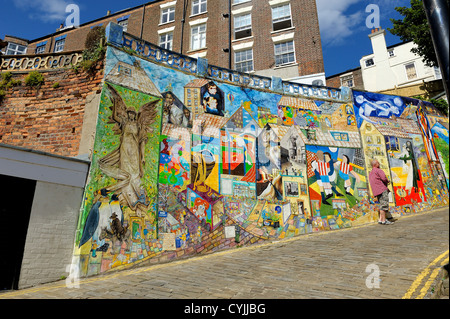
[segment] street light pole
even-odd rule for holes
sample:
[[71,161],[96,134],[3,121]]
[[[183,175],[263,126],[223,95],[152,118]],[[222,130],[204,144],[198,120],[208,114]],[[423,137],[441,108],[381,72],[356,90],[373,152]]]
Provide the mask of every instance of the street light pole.
[[423,0],[424,7],[428,21],[430,26],[431,34],[439,65],[443,78],[444,86],[448,101],[449,95],[449,90],[448,86],[449,76],[449,5],[447,0]]

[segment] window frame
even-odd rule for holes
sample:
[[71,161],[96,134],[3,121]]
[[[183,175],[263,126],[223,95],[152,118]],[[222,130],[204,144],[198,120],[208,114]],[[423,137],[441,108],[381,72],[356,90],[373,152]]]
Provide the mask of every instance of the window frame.
[[[173,51],[173,31],[168,32],[162,33],[158,35],[159,37],[159,46],[167,50]],[[167,36],[171,36],[171,39],[169,40],[168,41]],[[168,43],[170,47],[168,48],[165,46],[162,45],[167,45]],[[166,38],[163,42],[162,39],[164,37]]]
[[[165,24],[170,23],[175,21],[175,13],[176,9],[175,6],[168,6],[170,7],[161,8],[161,13],[160,24]],[[163,21],[163,20],[166,15],[167,17],[167,21]],[[170,18],[171,14],[173,14],[173,18],[171,21]]]
[[[367,68],[374,66],[375,64],[374,58],[369,58],[364,61],[366,69]],[[370,61],[372,61],[372,64],[368,65],[369,60]]]
[[[274,43],[274,53],[275,63],[275,67],[280,67],[296,63],[296,58],[295,43],[293,39],[289,39],[291,40],[283,41],[282,41]],[[292,52],[288,52],[279,54],[282,58],[285,55],[293,55],[293,61],[289,61],[285,63],[278,64],[277,61],[277,46],[285,44],[289,44],[287,43],[292,43]]]
[[[415,63],[416,62],[411,62],[404,64],[404,65],[406,76],[407,81],[413,81],[418,79],[419,77]],[[409,78],[408,69],[407,67],[412,65],[413,66],[415,74],[415,77],[413,78]]]
[[37,46],[35,50],[35,54],[43,54],[45,53],[46,45],[40,45],[38,46]]
[[[207,25],[206,23],[203,23],[194,25],[191,26],[190,43],[190,47],[191,51],[201,50],[206,48],[206,39],[207,29]],[[198,39],[199,43],[199,47],[194,47],[195,40],[194,39],[194,30],[197,29],[198,31],[197,36],[199,37]],[[204,31],[200,33],[200,28],[201,28],[204,27]],[[202,47],[202,40],[204,40],[204,44]],[[204,35],[202,38],[202,34]]]
[[[351,88],[355,87],[354,75],[352,74],[348,75],[346,75],[341,77],[341,86],[343,86]],[[351,81],[352,85],[348,85],[349,81]]]
[[[249,73],[254,71],[254,59],[253,48],[249,48],[245,49],[237,51],[234,52],[234,60],[235,70],[236,70],[243,73]],[[246,58],[248,59],[237,62],[237,58],[238,54],[249,52],[250,51],[251,53],[251,58],[249,61],[248,56],[247,54]],[[251,70],[244,70],[244,68],[238,68],[238,65],[246,64],[250,63],[248,62],[251,62]]]
[[[28,48],[27,47],[27,46],[12,42],[8,42],[8,46],[7,46],[5,51],[5,55],[22,55],[26,54]],[[10,46],[15,46],[16,48],[14,49]],[[19,48],[24,48],[24,50],[19,50]],[[10,51],[13,53],[8,53]]]
[[[236,40],[252,36],[253,32],[252,27],[253,29],[252,22],[252,16],[251,12],[248,12],[243,14],[237,15],[233,17],[233,23],[234,39]],[[243,19],[247,19],[248,15],[249,17],[249,24],[236,28],[236,20]],[[237,36],[238,34],[241,35],[242,33],[242,36]]]
[[[288,29],[293,27],[292,13],[290,1],[286,3],[284,3],[277,5],[275,5],[271,7],[272,21],[272,31],[274,32],[283,30]],[[289,18],[285,18],[288,16],[281,17],[276,19],[279,21],[275,21],[274,14],[274,10],[282,7],[288,7],[289,14]],[[291,22],[289,26],[283,26],[283,25],[279,28],[275,28],[276,24],[286,23],[285,22],[287,21]]]
[[[191,14],[192,16],[199,15],[207,12],[207,0],[194,0],[192,1]],[[205,7],[203,12],[202,10],[201,12],[203,4]],[[194,12],[197,7],[198,11],[199,12]]]
[[[65,40],[67,39],[63,38],[62,39],[56,40],[54,46],[54,53],[56,53],[63,52],[64,50],[65,44]],[[62,48],[60,44],[60,43],[62,43]],[[61,49],[58,49],[59,48]]]

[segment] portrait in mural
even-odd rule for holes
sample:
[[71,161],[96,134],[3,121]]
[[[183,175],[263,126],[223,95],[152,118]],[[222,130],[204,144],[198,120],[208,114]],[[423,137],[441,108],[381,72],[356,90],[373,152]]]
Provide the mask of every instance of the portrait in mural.
[[187,107],[179,100],[173,92],[170,91],[162,93],[164,100],[163,123],[168,123],[173,124],[179,126],[188,127],[192,127],[192,122],[191,113]]

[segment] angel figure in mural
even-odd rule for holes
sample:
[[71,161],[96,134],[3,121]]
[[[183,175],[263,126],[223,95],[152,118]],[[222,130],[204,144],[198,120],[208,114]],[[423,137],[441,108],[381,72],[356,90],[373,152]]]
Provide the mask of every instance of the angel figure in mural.
[[112,115],[111,113],[109,124],[115,124],[113,130],[115,134],[120,134],[120,146],[99,160],[99,167],[101,171],[107,175],[116,179],[117,183],[106,188],[108,192],[113,192],[117,194],[126,205],[140,216],[146,211],[149,204],[147,200],[146,193],[141,183],[141,179],[144,173],[145,159],[145,149],[148,139],[148,133],[152,133],[152,125],[155,121],[157,114],[156,104],[160,101],[158,100],[143,104],[138,112],[133,108],[128,108],[119,94],[110,84],[106,83],[108,89],[110,93],[109,97],[112,103]]

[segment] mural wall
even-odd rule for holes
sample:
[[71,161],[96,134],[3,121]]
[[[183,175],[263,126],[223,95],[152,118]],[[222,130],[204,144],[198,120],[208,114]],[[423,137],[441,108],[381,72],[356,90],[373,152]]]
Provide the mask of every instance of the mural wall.
[[264,89],[251,89],[215,79],[201,78],[189,72],[182,72],[108,46],[105,70],[105,81],[99,110],[96,137],[91,169],[78,227],[75,254],[79,259],[83,275],[92,275],[151,259],[156,262],[314,232],[348,227],[377,220],[377,210],[368,181],[371,159],[378,159],[391,181],[391,213],[402,214],[448,204],[448,163],[442,155],[448,145],[448,120],[435,113],[432,121],[427,116],[429,107],[421,101],[354,91],[353,101],[343,102],[336,99],[300,98]]

